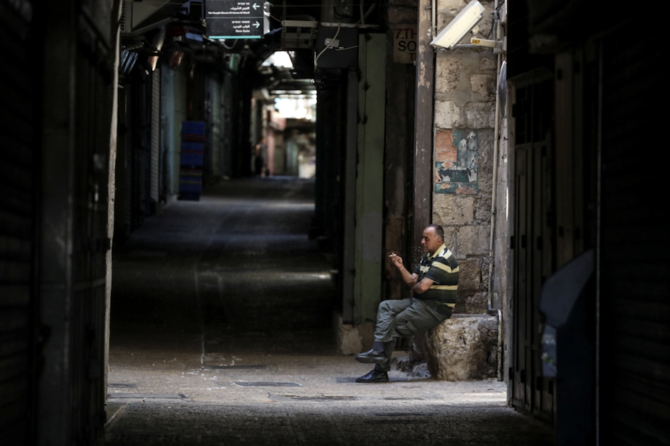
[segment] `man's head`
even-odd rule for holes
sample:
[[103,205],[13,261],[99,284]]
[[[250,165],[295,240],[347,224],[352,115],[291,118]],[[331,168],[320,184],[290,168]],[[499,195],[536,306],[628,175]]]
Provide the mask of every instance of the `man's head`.
[[439,247],[444,243],[444,231],[442,226],[433,224],[428,226],[424,229],[421,243],[424,251],[432,255],[436,252]]

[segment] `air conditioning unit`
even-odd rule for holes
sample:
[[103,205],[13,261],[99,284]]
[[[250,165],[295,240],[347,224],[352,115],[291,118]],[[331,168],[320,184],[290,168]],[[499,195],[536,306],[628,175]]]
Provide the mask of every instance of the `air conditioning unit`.
[[281,43],[281,50],[312,49],[315,47],[316,40],[318,33],[318,22],[314,21],[282,20]]

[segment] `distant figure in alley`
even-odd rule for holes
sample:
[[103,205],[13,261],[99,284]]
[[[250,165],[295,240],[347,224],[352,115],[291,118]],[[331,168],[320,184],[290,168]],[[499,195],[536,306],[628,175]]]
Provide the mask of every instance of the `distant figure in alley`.
[[400,300],[385,300],[379,306],[372,350],[356,355],[356,360],[363,363],[375,363],[374,369],[364,376],[357,378],[355,382],[368,383],[389,382],[388,373],[390,369],[390,361],[397,337],[408,337],[436,326],[450,317],[456,302],[459,274],[458,264],[454,255],[444,244],[444,232],[442,226],[432,224],[424,229],[421,242],[425,254],[412,274],[404,267],[402,257],[391,253],[391,260],[398,269],[403,279],[411,290],[411,297]]
[[256,176],[264,177],[266,175],[267,167],[266,163],[267,161],[267,149],[266,138],[262,137],[259,141],[254,148],[254,168]]

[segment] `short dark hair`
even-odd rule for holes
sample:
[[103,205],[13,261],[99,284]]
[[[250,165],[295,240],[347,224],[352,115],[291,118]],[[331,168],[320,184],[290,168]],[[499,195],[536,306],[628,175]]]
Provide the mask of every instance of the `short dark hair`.
[[433,228],[437,236],[443,241],[444,241],[444,230],[442,226],[440,225],[434,224],[430,224],[432,225],[427,226],[427,228]]

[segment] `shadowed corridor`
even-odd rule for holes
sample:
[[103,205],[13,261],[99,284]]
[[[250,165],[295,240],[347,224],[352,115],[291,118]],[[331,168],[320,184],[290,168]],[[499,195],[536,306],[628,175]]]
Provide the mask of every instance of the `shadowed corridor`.
[[337,353],[332,321],[333,299],[337,298],[330,274],[330,260],[306,235],[313,213],[313,181],[282,179],[247,179],[227,182],[211,187],[199,202],[176,201],[135,231],[128,242],[114,249],[108,413],[105,444],[301,445],[426,444],[471,445],[552,445],[552,430],[507,408],[505,384],[495,381],[460,383],[439,382],[393,370],[388,384],[355,384],[354,379],[371,368]]

